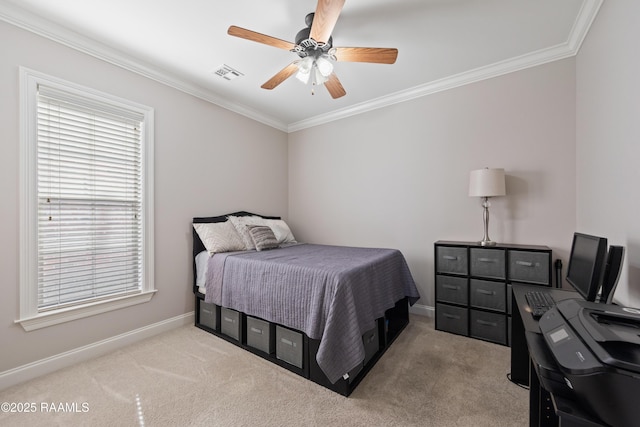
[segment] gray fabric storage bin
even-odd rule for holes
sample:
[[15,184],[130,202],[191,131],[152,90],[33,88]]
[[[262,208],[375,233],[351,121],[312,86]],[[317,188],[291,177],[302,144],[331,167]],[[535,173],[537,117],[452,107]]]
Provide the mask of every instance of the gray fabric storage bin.
[[246,316],[246,344],[249,346],[268,354],[273,354],[275,346],[271,329],[272,324],[266,321],[254,317]]
[[276,356],[277,358],[297,367],[302,369],[303,365],[303,337],[302,333],[288,329],[279,325],[276,325]]
[[445,273],[465,275],[468,274],[468,265],[467,252],[466,248],[441,246],[436,247],[436,269],[437,273]]
[[470,279],[470,303],[471,307],[488,309],[502,312],[506,312],[506,284],[503,282],[496,282],[474,279]]
[[354,379],[376,354],[380,350],[379,336],[378,325],[376,321],[376,326],[362,335],[363,344],[365,353],[365,357],[362,363],[361,363],[355,368],[350,371],[347,381],[351,383]]
[[220,331],[224,334],[238,341],[240,340],[241,334],[241,314],[237,311],[228,308],[222,307],[221,310]]
[[473,337],[505,345],[507,344],[507,321],[505,316],[501,314],[485,312],[471,309],[470,312],[470,336]]
[[363,362],[364,365],[367,365],[372,358],[376,355],[380,348],[379,335],[378,327],[376,321],[376,326],[370,330],[364,333],[362,337],[365,353],[365,358]]
[[436,309],[437,317],[436,315],[437,329],[440,330],[450,332],[462,335],[468,335],[468,309],[459,307],[436,303]]
[[501,249],[472,248],[470,249],[471,259],[471,275],[481,277],[501,279],[505,279],[505,251]]
[[214,330],[217,330],[217,312],[219,307],[212,303],[205,303],[202,299],[199,302],[199,324]]
[[468,278],[437,275],[436,277],[437,297],[437,301],[447,302],[456,304],[467,305],[468,301]]
[[540,252],[510,250],[509,255],[509,279],[513,281],[520,281],[545,285],[551,285],[549,276],[550,266],[550,253]]

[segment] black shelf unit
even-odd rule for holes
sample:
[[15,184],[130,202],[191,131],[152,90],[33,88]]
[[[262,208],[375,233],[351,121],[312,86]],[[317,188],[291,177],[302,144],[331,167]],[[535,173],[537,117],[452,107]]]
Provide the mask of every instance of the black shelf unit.
[[437,241],[434,245],[435,269],[436,329],[504,345],[510,345],[511,337],[511,293],[512,285],[517,283],[550,287],[552,283],[552,250],[546,246],[533,245],[499,244],[492,246],[481,246],[477,242]]

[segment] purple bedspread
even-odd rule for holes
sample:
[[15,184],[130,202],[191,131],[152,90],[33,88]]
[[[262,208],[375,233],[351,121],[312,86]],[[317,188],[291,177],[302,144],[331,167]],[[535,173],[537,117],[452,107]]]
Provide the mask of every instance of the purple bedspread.
[[319,366],[332,383],[360,364],[364,358],[363,333],[375,327],[375,319],[379,318],[399,300],[407,296],[411,304],[419,299],[419,294],[404,257],[400,251],[393,249],[361,248],[307,244],[300,244],[267,251],[248,251],[214,255],[209,261],[205,300],[229,308],[304,332],[312,339],[319,339],[320,343],[316,358]]

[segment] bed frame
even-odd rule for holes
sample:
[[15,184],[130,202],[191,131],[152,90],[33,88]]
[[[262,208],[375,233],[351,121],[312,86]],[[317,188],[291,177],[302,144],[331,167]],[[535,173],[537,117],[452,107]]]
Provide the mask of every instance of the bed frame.
[[[344,396],[349,396],[365,376],[400,334],[409,322],[408,305],[408,298],[404,298],[396,302],[394,307],[386,311],[384,316],[376,320],[376,328],[366,333],[373,337],[377,337],[377,341],[370,345],[365,344],[366,364],[348,378],[343,378],[332,384],[316,362],[316,354],[320,344],[320,340],[312,339],[302,332],[290,330],[300,335],[302,344],[302,353],[301,368],[276,357],[275,345],[269,346],[275,350],[267,352],[259,350],[247,344],[247,318],[252,318],[243,313],[238,313],[239,327],[238,340],[221,331],[221,318],[222,308],[213,304],[204,303],[204,294],[200,293],[196,285],[196,275],[195,256],[205,249],[202,242],[193,228],[194,285],[193,289],[195,296],[195,326],[299,375]],[[192,218],[194,223],[224,222],[229,215],[238,216],[246,216],[255,215],[270,219],[281,219],[277,217],[272,217],[254,214],[245,211],[241,211],[221,216]],[[284,327],[269,322],[271,340],[275,341],[275,326]]]

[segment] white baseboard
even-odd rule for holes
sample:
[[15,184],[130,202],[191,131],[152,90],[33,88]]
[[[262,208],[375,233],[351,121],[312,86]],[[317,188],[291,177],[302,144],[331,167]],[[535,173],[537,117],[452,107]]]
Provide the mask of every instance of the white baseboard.
[[412,314],[424,316],[432,318],[436,317],[435,316],[435,307],[419,304],[415,304],[412,306],[410,306],[409,311]]
[[0,391],[12,386],[58,370],[108,353],[123,347],[164,332],[189,324],[194,324],[195,312],[191,312],[178,316],[94,343],[43,359],[0,373]]

